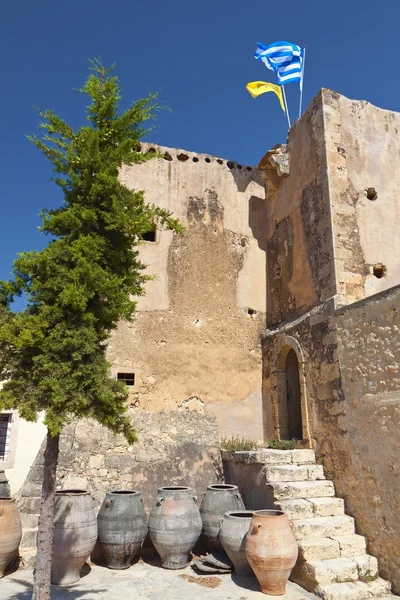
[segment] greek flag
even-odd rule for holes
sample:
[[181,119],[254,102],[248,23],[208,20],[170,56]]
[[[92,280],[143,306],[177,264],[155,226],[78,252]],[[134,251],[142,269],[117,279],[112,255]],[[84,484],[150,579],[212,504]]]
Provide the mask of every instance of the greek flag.
[[278,41],[266,46],[264,44],[258,43],[256,51],[254,55],[256,59],[261,60],[269,69],[274,70],[277,75],[278,83],[283,84],[291,82],[299,82],[301,90],[303,81],[303,66],[304,48],[292,43],[284,41]]

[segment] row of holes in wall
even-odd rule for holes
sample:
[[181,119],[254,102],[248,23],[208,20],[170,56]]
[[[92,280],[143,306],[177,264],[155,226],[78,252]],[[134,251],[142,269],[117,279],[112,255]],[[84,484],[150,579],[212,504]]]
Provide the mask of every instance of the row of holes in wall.
[[[252,167],[249,166],[245,167],[232,161],[227,161],[226,164],[230,170],[236,167],[238,170],[245,169],[250,172],[252,171]],[[179,161],[183,162],[188,161],[190,157],[183,153],[179,153],[176,157]],[[172,161],[173,157],[167,152],[164,152],[163,158],[168,161]],[[192,158],[192,162],[196,163],[200,161],[199,157],[195,156]],[[208,164],[212,162],[212,159],[209,157],[205,157],[204,160]],[[214,159],[218,164],[223,165],[224,161],[221,159]],[[156,153],[156,148],[149,148],[148,152]]]

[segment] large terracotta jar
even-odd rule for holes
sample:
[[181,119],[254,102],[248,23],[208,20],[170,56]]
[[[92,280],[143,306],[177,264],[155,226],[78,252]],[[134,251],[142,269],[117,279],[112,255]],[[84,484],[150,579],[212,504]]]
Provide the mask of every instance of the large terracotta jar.
[[180,569],[186,567],[190,560],[189,555],[201,535],[202,523],[199,510],[196,504],[196,496],[191,488],[182,486],[168,486],[159,488],[156,500],[149,518],[149,532],[151,540],[161,558],[163,568],[171,569]]
[[81,569],[92,552],[97,541],[97,521],[91,496],[86,490],[57,490],[55,502],[53,548],[52,558],[51,583],[58,585],[67,585],[79,581]]
[[298,554],[298,546],[287,516],[284,512],[275,510],[261,510],[254,512],[249,531],[246,537],[245,550],[247,559],[259,582],[263,593],[271,595],[281,595],[285,594],[287,581],[296,562]]
[[242,576],[253,576],[254,574],[247,560],[245,552],[245,547],[246,535],[248,533],[254,511],[246,510],[241,511],[231,511],[226,513],[222,522],[220,530],[220,538],[223,548],[233,564],[235,573]]
[[141,546],[147,534],[147,519],[140,492],[124,490],[118,490],[107,493],[97,517],[98,527],[98,540],[101,550],[109,568],[114,569],[128,569],[134,556]]
[[20,515],[14,499],[6,498],[0,498],[0,577],[2,577],[7,566],[16,555],[22,536],[22,531]]
[[200,511],[203,523],[202,534],[211,551],[224,551],[219,537],[222,520],[226,512],[233,511],[239,511],[246,510],[237,486],[229,484],[213,484],[208,486],[206,491],[203,495]]

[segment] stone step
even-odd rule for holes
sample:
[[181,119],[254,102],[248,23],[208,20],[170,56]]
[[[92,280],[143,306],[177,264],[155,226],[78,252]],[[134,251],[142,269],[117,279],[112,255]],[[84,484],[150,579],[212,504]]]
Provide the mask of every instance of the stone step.
[[344,515],[344,501],[341,499],[333,497],[329,497],[327,498],[318,498],[283,500],[275,502],[275,507],[279,510],[284,511],[288,516],[288,518],[293,520],[311,518],[317,516],[337,516]]
[[302,465],[292,464],[289,465],[265,466],[264,471],[265,475],[268,482],[306,481],[325,480],[323,465]]
[[348,557],[362,555],[366,553],[366,541],[364,536],[355,534],[347,536],[336,536],[331,539],[338,542],[340,551],[340,555]]
[[240,451],[230,452],[226,450],[222,451],[222,459],[248,464],[282,465],[295,464],[299,465],[315,463],[315,454],[313,450],[306,449],[292,450],[277,450],[265,448],[253,451]]
[[304,539],[298,541],[299,553],[299,559],[303,561],[324,560],[341,558],[339,542],[334,539],[321,537],[321,538]]
[[337,583],[324,585],[320,585],[313,591],[324,600],[366,600],[366,599],[389,594],[391,588],[390,583],[380,578],[379,578],[367,583],[359,581],[355,582]]
[[20,545],[20,549],[31,548],[36,546],[37,540],[37,529],[35,528],[25,528],[22,533],[22,537]]
[[307,538],[325,538],[342,536],[346,536],[354,534],[354,519],[346,515],[341,516],[325,517],[317,517],[306,519],[297,520],[293,521],[294,527],[294,533],[297,540],[303,540]]
[[318,585],[347,582],[360,580],[367,582],[378,578],[378,563],[376,558],[365,554],[361,556],[347,557],[325,560],[318,560],[310,561],[304,565],[304,571],[307,576]]
[[290,481],[286,482],[282,482],[268,483],[266,484],[273,494],[276,501],[293,499],[310,498],[333,497],[335,493],[333,482],[326,480],[321,481],[302,481],[294,482]]

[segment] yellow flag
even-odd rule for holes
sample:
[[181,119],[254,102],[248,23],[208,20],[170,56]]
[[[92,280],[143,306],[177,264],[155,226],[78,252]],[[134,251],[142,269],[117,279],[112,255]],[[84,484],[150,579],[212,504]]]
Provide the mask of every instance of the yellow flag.
[[247,84],[246,87],[247,91],[251,94],[253,98],[255,98],[264,93],[269,92],[274,92],[277,96],[280,102],[281,108],[285,113],[285,109],[283,99],[281,86],[267,82],[261,81],[255,81]]

